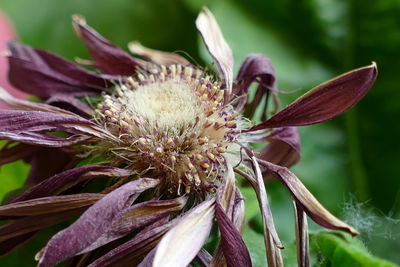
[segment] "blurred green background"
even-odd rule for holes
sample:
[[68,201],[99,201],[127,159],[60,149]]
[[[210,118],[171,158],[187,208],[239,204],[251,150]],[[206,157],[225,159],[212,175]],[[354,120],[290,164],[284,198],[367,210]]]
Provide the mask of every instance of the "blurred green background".
[[[326,80],[351,69],[377,62],[379,70],[378,80],[372,90],[355,108],[334,120],[323,124],[300,128],[302,140],[302,161],[292,169],[305,184],[328,209],[360,230],[364,251],[400,264],[400,182],[397,168],[400,163],[400,122],[400,2],[396,0],[364,1],[360,0],[223,0],[206,1],[184,0],[73,0],[65,1],[43,0],[0,0],[0,8],[13,22],[21,41],[34,47],[49,50],[71,59],[77,56],[87,58],[87,52],[73,33],[70,21],[71,15],[77,13],[84,15],[89,24],[110,40],[124,48],[129,41],[138,40],[146,46],[187,55],[197,64],[212,64],[195,29],[194,22],[201,7],[206,4],[215,15],[229,44],[234,52],[236,71],[248,53],[261,52],[271,59],[276,69],[279,89],[290,91],[302,89],[293,94],[283,96],[283,103],[288,103],[307,90]],[[287,248],[284,255],[287,265],[295,265],[293,214],[290,196],[280,184],[273,182],[267,185],[278,230]],[[250,190],[245,189],[247,199],[247,217],[253,227],[245,230],[244,237],[250,248],[255,266],[264,265],[257,204]],[[22,184],[27,167],[19,163],[0,168],[0,199],[7,192],[17,188]],[[324,266],[331,264],[322,244],[317,242],[320,234],[313,232],[313,262]],[[17,266],[21,255],[34,255],[27,248],[0,260],[0,265],[5,264]],[[37,250],[45,243],[44,239],[30,246]],[[355,244],[350,242],[349,257],[353,257]],[[371,262],[360,262],[360,266],[376,266]],[[319,231],[317,225],[311,224],[312,229]]]

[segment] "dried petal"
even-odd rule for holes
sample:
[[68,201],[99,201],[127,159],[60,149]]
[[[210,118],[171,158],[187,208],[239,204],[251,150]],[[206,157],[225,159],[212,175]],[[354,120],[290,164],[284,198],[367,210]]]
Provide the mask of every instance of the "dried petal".
[[144,46],[139,42],[137,41],[133,41],[128,44],[128,47],[131,52],[157,64],[164,65],[178,64],[189,65],[190,63],[186,59],[179,55],[175,53],[170,53],[151,49]]
[[298,266],[301,267],[306,267],[310,266],[309,259],[309,246],[308,229],[307,218],[305,212],[304,212],[302,207],[295,201],[293,202],[294,206],[296,225],[296,240],[297,250]]
[[105,195],[102,194],[84,193],[80,194],[57,196],[47,197],[13,203],[6,205],[0,206],[0,217],[11,217],[30,216],[46,214],[59,212],[88,206],[92,204],[100,199]]
[[137,204],[132,206],[123,212],[117,220],[111,225],[109,229],[105,232],[94,242],[80,253],[86,253],[95,249],[114,240],[124,236],[136,229],[143,226],[165,217],[171,213],[181,210],[186,203],[188,197],[181,197],[179,198],[169,200],[149,201]]
[[46,99],[55,94],[60,93],[68,93],[80,96],[98,94],[107,87],[112,86],[112,84],[106,77],[87,70],[78,66],[73,63],[62,58],[52,53],[22,45],[17,42],[11,42],[8,44],[9,52],[8,58],[9,62],[9,79],[12,85],[23,91],[37,96],[43,99]]
[[216,215],[218,222],[219,228],[221,232],[221,247],[228,265],[229,266],[252,266],[250,256],[246,246],[240,234],[219,203],[216,203]]
[[269,143],[268,145],[261,149],[257,151],[257,157],[264,160],[281,166],[290,167],[297,163],[300,159],[300,137],[296,127],[287,127],[274,129],[273,130],[270,135],[265,138]]
[[132,57],[126,52],[121,49],[104,38],[92,28],[88,25],[83,17],[75,14],[72,18],[73,20],[73,26],[78,36],[85,44],[91,56],[95,62],[97,68],[107,73],[119,75],[125,75],[129,76],[135,74],[137,67],[145,67],[145,63]]
[[329,229],[340,230],[347,232],[353,235],[353,236],[358,235],[358,232],[353,228],[337,218],[324,208],[295,175],[286,168],[262,160],[258,160],[262,166],[263,166],[267,169],[287,187],[294,198],[308,215],[317,223]]
[[[153,263],[152,261],[152,266],[187,266],[194,258],[200,250],[207,239],[209,235],[214,217],[215,203],[215,198],[211,199],[212,200],[205,201],[188,211],[171,230],[168,231],[162,239],[156,248]],[[143,263],[144,267],[147,259]]]
[[229,96],[232,90],[233,76],[233,57],[232,52],[229,46],[226,42],[219,27],[215,18],[211,12],[207,8],[203,8],[196,21],[196,25],[198,30],[202,36],[204,42],[209,52],[213,59],[219,73],[222,81],[228,91]]
[[377,77],[377,68],[375,63],[370,64],[372,65],[350,71],[320,85],[312,89],[284,109],[273,116],[269,119],[245,131],[249,132],[270,128],[307,125],[319,123],[333,118],[349,109],[357,103],[367,92],[371,88]]
[[39,184],[26,191],[12,200],[11,203],[13,203],[41,197],[49,196],[53,194],[58,190],[64,186],[70,183],[78,183],[86,179],[105,176],[127,176],[131,174],[131,172],[126,170],[113,167],[109,166],[88,165],[85,166],[68,170],[53,176],[45,180]]
[[39,267],[52,266],[64,259],[71,257],[79,253],[99,238],[121,214],[122,211],[126,209],[141,192],[157,185],[159,180],[147,178],[143,178],[130,182],[113,191],[97,202],[90,208],[73,224],[67,228],[61,231],[51,238],[44,249],[40,254]]
[[142,255],[150,250],[155,246],[157,241],[161,239],[162,235],[166,232],[173,226],[173,222],[168,222],[168,216],[149,226],[142,231],[133,238],[120,246],[112,250],[89,265],[88,267],[95,267],[99,266],[103,267],[108,266],[125,266],[129,265],[134,266],[138,265],[143,258]]
[[[239,72],[236,78],[237,83],[234,89],[233,94],[241,98],[236,109],[241,110],[246,103],[247,97],[247,93],[250,86],[253,82],[258,82],[259,86],[258,90],[256,94],[259,93],[260,97],[255,97],[255,100],[260,100],[262,96],[273,90],[275,85],[275,71],[272,64],[268,58],[261,54],[251,54],[246,57],[240,68]],[[254,105],[258,106],[260,101],[253,101]],[[253,114],[248,114],[248,117],[251,118]]]

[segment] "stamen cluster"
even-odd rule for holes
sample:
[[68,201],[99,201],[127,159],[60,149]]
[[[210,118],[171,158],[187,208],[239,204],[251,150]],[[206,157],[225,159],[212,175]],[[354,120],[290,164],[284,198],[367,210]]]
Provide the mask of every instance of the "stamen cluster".
[[193,189],[202,192],[206,191],[211,192],[215,190],[218,179],[223,175],[221,166],[225,160],[223,156],[231,143],[235,141],[238,130],[237,115],[229,104],[224,103],[224,91],[218,82],[198,68],[178,64],[167,66],[158,66],[151,70],[151,74],[138,73],[116,87],[115,93],[111,95],[103,95],[103,100],[97,107],[95,119],[104,126],[118,138],[119,144],[101,144],[102,152],[107,154],[114,164],[124,164],[141,175],[150,175],[154,177],[165,178],[171,191],[182,193],[188,193]]

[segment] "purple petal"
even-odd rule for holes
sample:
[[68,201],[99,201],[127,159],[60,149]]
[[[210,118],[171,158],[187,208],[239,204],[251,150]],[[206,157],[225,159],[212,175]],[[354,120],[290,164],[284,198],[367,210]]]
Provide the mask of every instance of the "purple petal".
[[282,128],[273,129],[272,133],[265,139],[270,143],[263,148],[257,151],[257,157],[264,160],[281,166],[290,167],[297,163],[300,159],[300,137],[296,127],[286,127]]
[[148,201],[134,205],[123,212],[119,218],[111,225],[109,229],[105,232],[94,242],[88,247],[84,249],[81,253],[85,253],[93,250],[101,246],[130,233],[134,230],[145,225],[152,223],[155,221],[165,217],[171,213],[181,210],[187,202],[187,196],[170,200]]
[[377,75],[377,68],[374,62],[371,65],[348,72],[322,84],[314,88],[299,98],[294,102],[281,111],[276,114],[269,119],[245,131],[249,132],[270,128],[307,125],[319,123],[333,118],[349,109],[353,106],[365,95],[375,82]]
[[173,223],[168,221],[168,216],[151,225],[146,228],[138,234],[132,239],[118,247],[112,250],[89,265],[90,267],[119,266],[125,266],[130,265],[134,266],[139,264],[143,257],[141,257],[143,253],[147,252],[155,246],[157,240],[161,239],[164,233],[168,231],[173,225]]
[[46,103],[53,106],[56,106],[64,110],[67,110],[86,118],[91,118],[92,116],[93,110],[87,105],[75,97],[67,94],[56,94],[47,99]]
[[[88,138],[84,136],[78,136],[67,138],[63,138],[46,135],[40,132],[64,131],[68,133],[81,134],[103,138],[117,139],[107,131],[89,120],[88,120],[76,115],[70,115],[50,112],[32,111],[0,110],[0,138],[31,144],[42,144],[46,146],[53,146],[64,145],[63,140],[67,144],[74,142],[80,142]],[[73,139],[72,141],[68,139]]]
[[131,172],[126,170],[108,166],[87,165],[79,168],[76,168],[62,172],[47,179],[18,196],[10,202],[13,203],[41,197],[49,196],[53,194],[58,190],[64,186],[70,183],[78,183],[86,179],[105,176],[127,176],[131,174]]
[[24,159],[30,158],[30,157],[34,151],[34,147],[24,144],[18,144],[9,148],[7,144],[3,146],[3,147],[0,151],[0,166],[5,164],[19,160]]
[[210,266],[212,258],[212,257],[208,251],[203,248],[202,248],[197,255],[195,260],[201,265],[199,266],[206,267]]
[[78,36],[85,44],[92,58],[96,62],[96,67],[107,73],[119,75],[127,75],[129,76],[135,74],[137,67],[145,67],[145,63],[137,59],[135,59],[126,52],[121,49],[104,38],[87,24],[84,18],[78,15],[73,15],[73,26]]
[[31,152],[31,156],[29,160],[27,160],[31,166],[27,180],[25,182],[25,186],[30,186],[35,185],[50,177],[55,175],[68,168],[68,167],[72,162],[72,151],[68,149],[64,148],[50,148],[46,147],[30,146],[26,145],[26,150]]
[[47,99],[54,94],[61,93],[66,93],[83,96],[88,95],[98,94],[107,87],[112,86],[112,83],[104,76],[96,74],[76,65],[75,64],[49,52],[22,45],[17,42],[10,42],[8,45],[10,54],[8,55],[9,63],[9,79],[12,85],[25,92],[36,95],[43,99]]
[[353,228],[337,218],[324,208],[317,200],[307,189],[297,177],[285,167],[282,167],[262,160],[258,160],[262,166],[266,168],[287,187],[292,195],[296,201],[311,218],[317,223],[329,229],[340,230],[347,232],[353,235],[353,236],[359,233]]
[[219,228],[221,232],[221,246],[228,266],[252,266],[250,256],[246,246],[240,234],[219,203],[216,203],[216,215],[218,222]]
[[298,266],[301,267],[306,267],[310,266],[309,259],[309,245],[308,230],[307,217],[306,217],[302,207],[295,201],[293,202],[294,206],[296,222],[296,240],[297,250]]
[[154,63],[162,65],[180,64],[184,65],[188,65],[191,63],[181,56],[175,53],[172,53],[155,50],[145,47],[140,43],[136,41],[128,43],[128,47],[131,53],[138,55]]
[[[207,239],[211,230],[215,208],[215,198],[205,201],[192,208],[181,218],[179,220],[173,228],[166,233],[155,249],[155,254],[152,262],[152,266],[186,266],[195,258]],[[145,267],[150,257],[141,262]]]
[[226,88],[228,92],[228,95],[230,95],[232,89],[233,77],[233,57],[232,52],[229,46],[226,42],[215,18],[211,12],[206,8],[204,7],[199,15],[196,20],[196,24],[198,31],[199,31],[208,50],[213,59],[219,73],[220,77]]
[[0,206],[0,213],[1,219],[14,217],[31,216],[38,215],[61,212],[67,210],[76,209],[89,206],[100,199],[105,195],[102,194],[84,193],[80,194],[57,196],[47,197],[13,203],[6,205]]
[[[241,97],[240,101],[237,107],[238,110],[241,110],[246,102],[247,98],[247,93],[250,86],[253,82],[259,82],[259,87],[256,94],[260,96],[255,98],[253,105],[258,106],[260,101],[262,97],[270,91],[273,91],[275,84],[275,71],[270,60],[261,54],[251,54],[246,57],[240,68],[239,72],[236,78],[237,84],[234,89],[233,94]],[[251,118],[253,114],[248,114],[248,111],[246,114],[247,117]]]
[[107,195],[91,207],[72,225],[53,236],[47,244],[40,256],[38,267],[51,266],[65,259],[73,256],[79,253],[99,238],[112,224],[114,220],[120,216],[121,212],[129,206],[138,195],[145,190],[156,186],[160,181],[148,178],[142,178],[135,181],[130,182],[118,188]]
[[26,243],[27,242],[31,240],[35,235],[38,232],[33,232],[13,238],[10,239],[2,242],[0,242],[0,257],[4,256],[10,253]]

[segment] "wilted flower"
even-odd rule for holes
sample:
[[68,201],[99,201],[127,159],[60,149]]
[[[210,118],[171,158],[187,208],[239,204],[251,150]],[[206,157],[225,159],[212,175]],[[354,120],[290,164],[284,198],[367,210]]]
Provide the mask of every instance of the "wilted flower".
[[[0,228],[0,252],[6,254],[30,239],[40,230],[74,217],[79,217],[73,224],[53,236],[37,255],[39,266],[50,266],[72,257],[72,264],[96,266],[120,265],[163,266],[186,266],[194,260],[204,265],[251,266],[250,256],[240,234],[244,223],[243,197],[235,184],[235,172],[245,178],[255,189],[263,218],[265,243],[269,266],[282,266],[281,244],[275,229],[265,190],[263,175],[273,175],[288,188],[293,197],[297,216],[296,220],[299,264],[303,266],[307,265],[308,240],[306,214],[319,224],[327,228],[341,230],[357,235],[355,230],[329,213],[287,168],[296,163],[300,156],[299,136],[295,127],[326,121],[347,110],[363,97],[375,80],[377,72],[375,64],[346,73],[313,89],[279,112],[257,125],[252,125],[244,116],[251,118],[262,98],[277,100],[274,70],[268,59],[262,55],[252,54],[245,59],[236,78],[233,80],[233,56],[212,14],[205,8],[199,15],[196,24],[215,63],[220,77],[216,77],[178,55],[149,49],[136,42],[129,44],[130,51],[144,59],[134,58],[106,40],[86,24],[81,16],[73,16],[73,25],[77,34],[87,47],[94,62],[77,60],[101,71],[102,75],[85,69],[49,52],[31,48],[15,42],[9,44],[8,56],[10,68],[9,78],[13,85],[21,90],[39,97],[46,103],[34,103],[14,98],[2,90],[0,98],[13,109],[0,111],[0,137],[8,141],[1,151],[1,164],[23,159],[32,165],[26,184],[30,188],[0,208],[1,219],[14,220]],[[213,256],[202,248],[209,235],[215,218],[220,232],[220,244]],[[247,102],[248,89],[253,82],[259,83],[254,99]],[[97,180],[103,188],[96,193],[89,193],[88,184]],[[250,143],[268,143],[262,149],[253,153]],[[266,105],[262,110],[265,117],[273,110]]]

